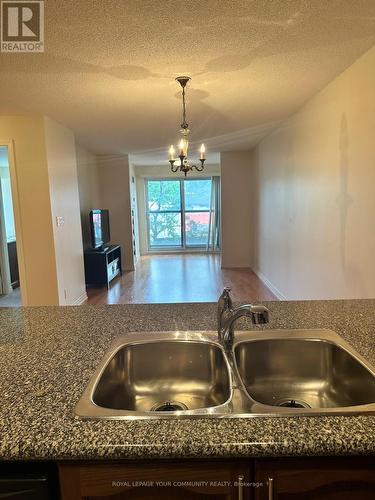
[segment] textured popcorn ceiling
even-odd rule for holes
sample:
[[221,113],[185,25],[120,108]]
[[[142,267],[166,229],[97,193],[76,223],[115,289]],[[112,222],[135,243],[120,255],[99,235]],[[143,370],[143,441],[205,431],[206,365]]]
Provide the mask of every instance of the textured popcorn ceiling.
[[46,0],[45,38],[46,52],[42,54],[0,54],[0,108],[2,112],[16,110],[37,111],[48,115],[73,129],[84,144],[97,153],[141,153],[135,157],[139,163],[152,163],[162,158],[171,141],[177,141],[181,117],[178,87],[173,78],[181,74],[188,74],[193,78],[188,91],[188,120],[191,126],[193,140],[206,140],[212,153],[228,149],[244,149],[252,145],[279,121],[288,116],[375,43],[375,0],[128,0]]

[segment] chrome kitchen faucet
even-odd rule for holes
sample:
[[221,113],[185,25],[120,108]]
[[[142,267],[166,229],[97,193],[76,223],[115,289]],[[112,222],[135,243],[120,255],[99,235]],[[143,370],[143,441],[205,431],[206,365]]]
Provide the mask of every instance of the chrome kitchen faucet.
[[233,345],[234,333],[234,323],[243,316],[249,317],[254,325],[259,325],[268,323],[269,319],[269,311],[265,306],[261,305],[243,304],[234,309],[229,287],[225,287],[218,301],[217,310],[218,336],[226,351],[230,351]]

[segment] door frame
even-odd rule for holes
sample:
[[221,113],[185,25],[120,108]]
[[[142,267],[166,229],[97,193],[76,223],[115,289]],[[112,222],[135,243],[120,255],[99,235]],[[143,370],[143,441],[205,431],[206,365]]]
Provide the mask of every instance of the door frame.
[[28,296],[26,278],[26,270],[24,257],[24,253],[22,221],[20,206],[19,186],[16,163],[15,146],[14,141],[8,139],[2,140],[0,136],[0,146],[7,147],[8,153],[8,158],[11,186],[14,220],[15,224],[17,256],[20,280],[20,286],[22,305],[27,307],[28,303]]

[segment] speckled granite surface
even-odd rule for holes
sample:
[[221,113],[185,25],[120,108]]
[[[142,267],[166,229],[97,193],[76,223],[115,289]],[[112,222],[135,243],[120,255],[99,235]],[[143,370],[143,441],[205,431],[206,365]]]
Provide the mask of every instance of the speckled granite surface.
[[[0,309],[0,459],[63,459],[212,457],[375,454],[375,416],[309,417],[206,419],[114,421],[80,420],[73,417],[72,411],[97,364],[115,336],[133,331],[194,330],[215,330],[215,304],[175,304],[169,305],[91,306],[56,308]],[[375,300],[356,301],[290,302],[272,302],[267,304],[271,313],[269,328],[331,328],[340,334],[371,362],[375,365]]]

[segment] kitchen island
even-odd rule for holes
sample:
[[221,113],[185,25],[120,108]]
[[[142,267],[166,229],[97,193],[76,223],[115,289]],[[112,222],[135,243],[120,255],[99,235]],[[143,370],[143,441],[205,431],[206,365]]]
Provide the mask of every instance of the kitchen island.
[[[132,420],[84,420],[74,416],[73,410],[94,371],[112,340],[117,336],[132,332],[214,330],[216,326],[216,304],[129,305],[1,309],[0,314],[0,386],[1,394],[0,417],[0,460],[5,461],[58,461],[71,471],[69,464],[91,461],[106,463],[113,461],[128,461],[129,466],[138,460],[152,462],[163,460],[181,461],[204,460],[222,462],[228,460],[233,464],[240,460],[297,457],[342,456],[353,457],[375,455],[375,415],[297,417],[203,418]],[[328,328],[338,333],[371,363],[375,365],[375,300],[354,300],[349,301],[269,302],[270,322],[265,328],[277,329]],[[255,329],[244,320],[237,328]]]

